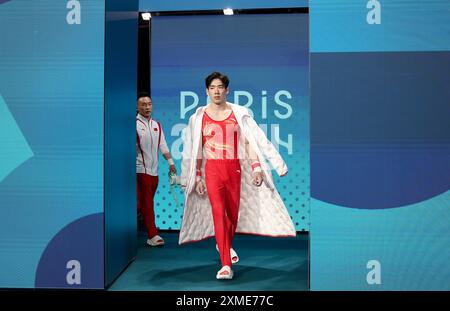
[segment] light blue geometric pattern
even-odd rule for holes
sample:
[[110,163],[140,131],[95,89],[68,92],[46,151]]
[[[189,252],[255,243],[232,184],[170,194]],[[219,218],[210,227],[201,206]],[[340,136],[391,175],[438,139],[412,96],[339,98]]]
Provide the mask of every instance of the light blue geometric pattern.
[[0,93],[0,184],[4,179],[4,178],[17,168],[19,166],[34,155],[33,152],[27,142],[15,120],[8,108],[6,103]]

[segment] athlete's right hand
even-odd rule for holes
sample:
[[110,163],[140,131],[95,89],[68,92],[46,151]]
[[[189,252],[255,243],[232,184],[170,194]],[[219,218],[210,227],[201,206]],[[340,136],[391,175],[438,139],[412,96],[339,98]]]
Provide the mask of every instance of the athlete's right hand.
[[203,179],[202,179],[198,181],[197,180],[196,187],[196,191],[199,195],[203,195],[206,191],[206,187],[205,183]]

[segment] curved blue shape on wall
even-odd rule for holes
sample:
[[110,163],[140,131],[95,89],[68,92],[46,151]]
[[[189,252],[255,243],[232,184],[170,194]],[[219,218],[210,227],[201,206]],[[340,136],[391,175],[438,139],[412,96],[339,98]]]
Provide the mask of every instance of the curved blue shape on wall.
[[33,156],[33,153],[25,138],[11,113],[8,108],[6,103],[0,93],[0,161],[0,183],[13,171],[24,162]]
[[[103,213],[98,213],[83,217],[71,223],[57,233],[47,246],[41,257],[36,271],[35,288],[104,288],[104,267],[103,220]],[[77,279],[74,275],[79,276],[79,284],[73,281]]]
[[448,69],[450,65],[450,53],[433,52],[395,53],[311,53],[311,95],[313,103],[311,107],[311,196],[319,200],[341,206],[365,209],[379,209],[400,207],[432,198],[450,189],[450,93],[448,87],[450,80]]
[[414,145],[410,144],[388,145],[357,145],[344,144],[337,146],[311,146],[311,167],[314,177],[311,181],[312,196],[323,201],[334,204],[354,208],[373,209],[394,208],[423,201],[441,194],[450,189],[450,145]]

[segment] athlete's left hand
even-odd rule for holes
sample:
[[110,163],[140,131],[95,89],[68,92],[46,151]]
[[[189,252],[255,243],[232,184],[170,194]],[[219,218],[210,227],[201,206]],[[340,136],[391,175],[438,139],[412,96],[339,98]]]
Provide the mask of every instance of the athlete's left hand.
[[169,172],[169,177],[171,173],[172,175],[172,173],[176,175],[177,172],[176,169],[175,165],[170,165]]
[[256,186],[258,187],[261,186],[261,185],[263,181],[263,173],[261,172],[254,172],[253,177],[252,183]]

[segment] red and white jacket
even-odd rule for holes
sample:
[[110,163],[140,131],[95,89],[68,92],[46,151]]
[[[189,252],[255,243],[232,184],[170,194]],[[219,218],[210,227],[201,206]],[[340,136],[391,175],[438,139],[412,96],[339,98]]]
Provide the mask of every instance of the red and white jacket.
[[136,173],[143,173],[154,176],[158,176],[158,148],[162,154],[170,152],[169,151],[163,131],[160,123],[152,119],[153,118],[148,119],[139,114],[136,116],[136,151],[137,155],[136,160]]

